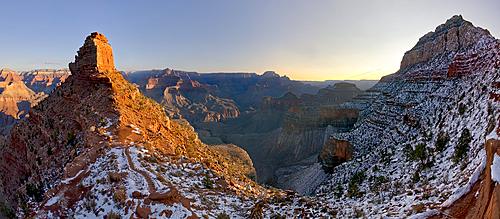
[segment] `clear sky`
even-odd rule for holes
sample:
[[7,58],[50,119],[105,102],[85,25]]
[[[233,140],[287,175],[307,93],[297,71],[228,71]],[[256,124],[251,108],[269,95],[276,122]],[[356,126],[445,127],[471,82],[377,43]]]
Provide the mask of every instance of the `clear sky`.
[[397,71],[404,52],[412,48],[419,38],[455,14],[460,14],[475,25],[488,29],[496,37],[500,36],[500,1],[496,0],[417,0],[362,0],[339,1],[293,0],[236,0],[222,1],[194,0],[158,1],[95,0],[75,1],[71,0],[49,1],[0,0],[0,68],[9,68],[17,71],[46,68],[58,69],[67,68],[86,36],[95,31],[102,33],[107,37],[114,50],[115,66],[118,70],[173,69],[203,72],[254,72],[259,74],[271,70],[297,80],[355,79],[378,79],[382,76]]

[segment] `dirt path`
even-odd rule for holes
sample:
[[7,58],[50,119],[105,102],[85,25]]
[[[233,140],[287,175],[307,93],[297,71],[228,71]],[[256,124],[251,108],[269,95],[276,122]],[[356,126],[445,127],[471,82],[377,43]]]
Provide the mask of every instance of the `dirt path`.
[[128,162],[131,169],[136,172],[140,173],[146,180],[148,184],[148,190],[150,193],[151,194],[156,193],[156,189],[152,180],[148,174],[144,171],[136,169],[133,163],[129,153],[129,148],[127,145],[124,151],[127,157]]

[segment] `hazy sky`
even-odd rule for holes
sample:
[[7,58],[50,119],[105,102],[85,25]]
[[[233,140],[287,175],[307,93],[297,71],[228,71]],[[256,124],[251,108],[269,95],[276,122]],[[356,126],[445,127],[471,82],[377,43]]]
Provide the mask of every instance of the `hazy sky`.
[[269,69],[297,80],[356,79],[378,79],[382,76],[397,71],[404,52],[412,48],[419,38],[455,14],[460,14],[475,25],[488,29],[496,37],[500,36],[500,0],[452,0],[448,1],[430,0],[409,1],[405,0],[323,1],[267,0],[193,1],[189,0],[167,1],[127,1],[123,0],[75,1],[17,1],[1,0],[0,39],[0,68],[8,68],[18,71],[45,68],[62,69],[68,66],[87,35],[95,31],[105,34],[113,48],[116,69],[123,70],[160,69],[168,68],[202,72],[254,72],[260,74]]

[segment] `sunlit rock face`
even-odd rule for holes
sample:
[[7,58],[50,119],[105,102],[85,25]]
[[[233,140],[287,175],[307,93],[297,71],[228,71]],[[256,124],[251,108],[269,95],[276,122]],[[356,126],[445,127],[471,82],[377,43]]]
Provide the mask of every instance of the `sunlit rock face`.
[[435,31],[427,33],[427,34],[420,38],[416,45],[410,50],[405,53],[401,63],[401,69],[403,69],[414,64],[427,61],[437,55],[445,53],[458,52],[462,49],[467,49],[476,44],[478,40],[484,36],[489,35],[489,31],[478,27],[474,27],[471,22],[464,20],[461,15],[455,15],[440,26],[436,27]]

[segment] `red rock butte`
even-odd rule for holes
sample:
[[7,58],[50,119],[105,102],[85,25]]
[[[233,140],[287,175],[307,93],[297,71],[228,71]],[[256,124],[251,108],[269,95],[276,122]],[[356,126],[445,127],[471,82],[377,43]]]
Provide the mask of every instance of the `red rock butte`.
[[75,62],[70,63],[69,67],[72,73],[76,76],[81,77],[85,77],[92,76],[99,77],[100,73],[107,71],[111,72],[116,71],[114,65],[112,48],[108,41],[106,37],[100,33],[94,32],[86,38],[83,46],[79,49],[78,54],[75,58]]

